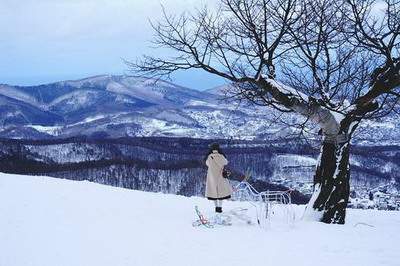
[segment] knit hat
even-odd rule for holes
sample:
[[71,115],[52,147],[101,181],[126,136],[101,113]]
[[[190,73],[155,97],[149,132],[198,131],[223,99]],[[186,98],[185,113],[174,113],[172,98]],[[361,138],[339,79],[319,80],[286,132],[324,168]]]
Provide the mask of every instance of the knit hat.
[[217,143],[213,143],[210,145],[210,149],[213,150],[219,150],[220,148],[219,144]]

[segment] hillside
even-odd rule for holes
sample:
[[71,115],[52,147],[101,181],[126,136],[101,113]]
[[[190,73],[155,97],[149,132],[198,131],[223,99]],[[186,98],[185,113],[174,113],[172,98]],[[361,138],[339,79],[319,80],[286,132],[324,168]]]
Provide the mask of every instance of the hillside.
[[[169,82],[132,76],[100,75],[79,80],[59,82],[35,86],[20,86],[0,85],[0,137],[7,138],[41,139],[74,137],[79,135],[114,138],[119,137],[152,136],[181,137],[190,137],[210,139],[220,138],[277,140],[283,137],[292,136],[298,133],[295,128],[277,122],[278,112],[264,107],[249,106],[244,103],[238,104],[223,98],[226,85],[204,91],[199,91],[177,85]],[[365,145],[388,145],[399,144],[399,115],[393,115],[382,120],[363,123],[354,141]],[[296,123],[305,121],[292,113],[279,117],[287,122]],[[307,128],[313,132],[319,129]]]
[[[31,265],[36,266],[139,265],[143,266],[152,265],[176,266],[183,265],[201,266],[206,265],[234,266],[253,265],[287,265],[312,266],[316,265],[393,266],[398,265],[399,254],[396,236],[399,232],[400,212],[393,212],[370,210],[349,210],[346,226],[328,225],[300,220],[304,206],[296,206],[296,221],[292,227],[279,220],[275,220],[268,229],[236,222],[231,226],[211,228],[192,228],[192,222],[195,218],[193,207],[198,204],[203,211],[211,209],[209,201],[196,197],[188,198],[179,196],[142,192],[110,187],[86,182],[80,182],[40,177],[0,174],[0,247],[1,251],[0,265],[15,266]],[[228,210],[238,206],[246,207],[246,203],[228,202],[224,207]]]

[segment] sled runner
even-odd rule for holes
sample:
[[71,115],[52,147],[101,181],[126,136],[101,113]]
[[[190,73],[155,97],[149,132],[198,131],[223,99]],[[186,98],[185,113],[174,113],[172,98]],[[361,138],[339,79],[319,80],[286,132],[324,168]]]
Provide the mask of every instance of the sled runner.
[[200,226],[204,226],[208,228],[213,228],[214,225],[207,219],[204,216],[199,210],[198,206],[195,206],[195,211],[198,217],[198,219],[191,224],[195,227]]
[[[209,219],[204,216],[200,211],[198,207],[199,206],[195,206],[195,211],[198,218],[197,220],[192,223],[193,227],[196,227],[203,226],[208,228],[212,228],[219,225],[222,226],[231,226],[232,217],[229,215],[231,212],[228,214],[223,213],[219,213]],[[235,212],[236,213],[239,217],[239,212]]]

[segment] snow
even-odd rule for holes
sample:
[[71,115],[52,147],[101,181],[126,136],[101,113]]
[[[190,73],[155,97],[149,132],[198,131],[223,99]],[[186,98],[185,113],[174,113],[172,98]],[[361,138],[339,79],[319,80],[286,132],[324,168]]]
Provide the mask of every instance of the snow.
[[72,143],[64,143],[66,144],[52,145],[41,146],[39,145],[27,145],[25,146],[29,151],[42,157],[51,158],[54,162],[62,164],[63,163],[74,163],[93,160],[98,160],[112,157],[108,152],[102,154],[96,153],[94,149],[89,144],[75,145]]
[[[321,224],[323,223],[298,221],[305,206],[296,206],[296,221],[293,227],[283,224],[273,224],[266,229],[253,225],[236,224],[212,229],[191,227],[192,221],[196,219],[193,207],[197,204],[207,215],[212,208],[211,203],[204,199],[195,197],[187,198],[179,196],[135,191],[89,183],[41,177],[20,176],[0,173],[0,252],[0,266],[36,266],[137,265],[143,266],[152,265],[189,265],[193,266],[216,265],[242,266],[247,265],[302,265],[306,266],[319,265],[351,265],[358,266],[397,265],[400,255],[396,237],[399,233],[400,213],[371,210],[349,210],[346,226]],[[224,206],[225,211],[244,204],[236,202],[227,202]]]
[[330,112],[333,116],[338,125],[340,125],[341,121],[346,117],[344,115],[338,112],[330,110]]
[[50,126],[34,125],[30,125],[27,127],[30,127],[40,132],[41,132],[56,136],[60,133],[63,127],[61,126]]
[[182,123],[184,124],[191,125],[195,124],[195,120],[190,119],[187,117],[178,112],[170,110],[163,110],[158,113],[154,115],[154,118],[170,122]]
[[[155,90],[153,87],[149,88],[150,83],[146,83],[146,81],[141,79],[135,78],[124,79],[121,83],[114,82],[110,82],[107,86],[107,91],[113,92],[119,94],[127,95],[133,97],[149,102],[154,103],[159,103],[163,101],[164,94],[160,92]],[[154,85],[154,80],[153,83]]]
[[81,122],[84,123],[89,123],[97,120],[102,119],[106,117],[106,116],[102,114],[100,115],[96,115],[91,117],[87,117]]
[[271,84],[271,85],[275,87],[282,92],[288,94],[294,95],[300,97],[302,100],[307,101],[309,97],[305,94],[300,91],[293,88],[275,80],[271,79],[267,79],[265,80]]
[[60,82],[60,84],[68,85],[71,86],[75,87],[80,88],[88,84],[92,84],[90,85],[102,83],[107,83],[110,78],[112,78],[112,76],[110,75],[96,75],[98,76],[94,76],[81,79],[77,80],[72,80]]
[[5,85],[0,85],[0,95],[2,95],[21,101],[32,105],[37,107],[40,106],[40,103],[38,102],[36,98],[13,87]]
[[367,126],[373,128],[380,128],[390,130],[395,130],[396,128],[396,127],[395,123],[389,121],[381,122],[376,121],[372,120],[364,120],[363,122],[363,126]]
[[298,165],[305,166],[315,166],[317,163],[316,159],[315,159],[311,157],[301,155],[289,154],[280,154],[276,156],[276,158],[273,163],[279,163],[286,167],[295,166],[300,166]]
[[203,106],[214,108],[219,108],[219,105],[211,103],[205,102],[207,101],[195,100],[190,100],[184,105],[187,106],[196,106],[205,107]]
[[48,106],[50,107],[55,106],[61,104],[65,106],[68,106],[70,111],[76,110],[80,108],[82,107],[80,106],[87,105],[93,103],[94,99],[99,97],[99,92],[94,90],[77,90],[70,93],[62,95],[51,102]]
[[307,206],[303,215],[303,219],[307,221],[319,221],[322,217],[323,213],[322,211],[318,211],[313,208],[314,204],[318,197],[321,191],[321,185],[316,183],[314,191],[309,202],[308,202]]

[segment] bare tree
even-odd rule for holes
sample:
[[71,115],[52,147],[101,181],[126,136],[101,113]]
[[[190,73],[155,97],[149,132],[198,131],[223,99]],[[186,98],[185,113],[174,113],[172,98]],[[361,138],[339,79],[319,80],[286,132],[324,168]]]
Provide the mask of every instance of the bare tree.
[[156,35],[154,42],[157,46],[169,48],[174,54],[170,57],[157,58],[148,56],[135,63],[129,63],[133,70],[151,76],[168,76],[175,71],[189,69],[201,69],[224,78],[233,84],[229,92],[238,99],[245,99],[255,104],[272,107],[282,112],[294,112],[303,116],[307,122],[317,124],[321,129],[324,137],[314,180],[314,193],[307,208],[307,213],[326,223],[344,223],[349,196],[349,163],[350,141],[361,120],[385,116],[396,107],[400,98],[400,61],[399,57],[400,43],[400,2],[396,0],[375,1],[367,0],[222,0],[218,10],[212,11],[206,8],[199,10],[194,14],[168,15],[164,12],[164,21],[153,25]]

